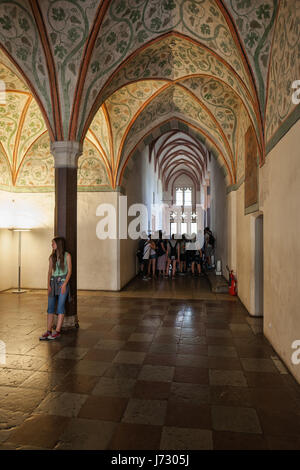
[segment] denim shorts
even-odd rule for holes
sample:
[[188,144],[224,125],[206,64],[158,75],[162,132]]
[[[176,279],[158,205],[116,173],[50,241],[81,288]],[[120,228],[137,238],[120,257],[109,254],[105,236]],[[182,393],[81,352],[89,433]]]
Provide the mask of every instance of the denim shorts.
[[52,296],[48,296],[48,306],[47,313],[50,314],[54,314],[55,312],[56,300],[57,302],[57,314],[64,314],[65,312],[65,303],[68,297],[69,291],[69,284],[67,284],[65,293],[63,294],[56,295]]

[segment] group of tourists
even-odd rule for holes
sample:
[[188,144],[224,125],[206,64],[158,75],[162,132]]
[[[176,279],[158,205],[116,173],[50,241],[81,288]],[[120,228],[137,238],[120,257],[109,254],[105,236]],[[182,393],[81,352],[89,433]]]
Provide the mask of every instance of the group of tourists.
[[209,226],[204,229],[204,239],[202,242],[195,236],[192,238],[188,237],[183,234],[180,238],[173,234],[170,240],[163,238],[162,231],[159,231],[159,236],[156,240],[149,234],[147,239],[140,239],[137,255],[140,267],[140,273],[144,280],[160,277],[170,278],[174,279],[177,273],[183,275],[190,272],[193,276],[202,275],[204,270],[211,267],[211,260],[214,250],[215,240]]

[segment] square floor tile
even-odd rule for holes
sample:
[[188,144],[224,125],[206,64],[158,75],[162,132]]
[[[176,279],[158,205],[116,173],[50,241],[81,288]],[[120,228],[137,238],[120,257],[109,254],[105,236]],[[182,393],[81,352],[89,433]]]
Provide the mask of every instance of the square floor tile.
[[186,428],[176,427],[164,427],[162,433],[160,448],[162,450],[212,450],[213,448],[212,432],[209,430]]
[[98,376],[98,377],[102,376],[111,364],[112,363],[106,362],[98,362],[100,361],[88,360],[84,359],[82,360],[77,362],[75,366],[71,369],[70,373],[73,374],[78,375],[76,374],[83,375]]
[[155,450],[159,449],[162,428],[161,426],[157,426],[141,424],[136,424],[121,422],[117,427],[108,447],[109,450],[134,450],[132,451],[141,450]]
[[209,378],[208,369],[206,368],[190,367],[185,367],[179,366],[175,368],[175,372],[173,380],[176,382],[194,383],[199,384],[208,384],[209,382]]
[[281,411],[271,410],[263,409],[265,410],[258,409],[257,412],[265,435],[278,436],[286,437],[287,436],[294,436],[300,437],[300,413],[293,413],[285,411]]
[[82,406],[85,402],[88,396],[88,395],[72,393],[64,392],[50,392],[35,410],[35,413],[46,414],[69,417],[76,417],[78,414]]
[[89,396],[86,401],[82,407],[78,416],[80,418],[82,418],[117,422],[121,420],[125,410],[128,402],[128,398],[113,397],[93,396]]
[[141,333],[132,333],[129,338],[128,341],[139,342],[150,342],[153,340],[154,336],[153,334]]
[[65,373],[59,372],[43,372],[37,371],[32,374],[28,379],[23,382],[22,387],[36,389],[46,390],[50,390],[54,389],[57,385],[61,383],[66,375]]
[[32,415],[20,426],[17,428],[9,438],[9,442],[19,446],[20,445],[26,445],[34,447],[39,447],[47,449],[53,449],[59,438],[69,422],[69,418],[60,416],[40,415]]
[[250,434],[238,432],[231,432],[213,431],[213,446],[214,450],[268,450],[268,446],[267,441],[262,435],[258,434]]
[[118,352],[113,361],[115,363],[137,364],[142,364],[145,358],[146,354],[143,352],[123,351],[123,350]]
[[148,353],[145,358],[144,363],[144,364],[148,364],[166,366],[175,366],[176,364],[177,355],[173,353],[174,354],[166,354],[152,353]]
[[209,357],[208,358],[208,366],[210,369],[227,370],[241,370],[242,368],[241,363],[239,358],[233,357],[219,357],[211,356]]
[[84,394],[88,394],[92,391],[99,380],[98,376],[87,375],[83,374],[74,374],[70,373],[65,376],[63,380],[59,382],[56,386],[50,389],[56,392],[63,392]]
[[112,422],[104,421],[99,421],[79,418],[70,420],[70,421],[61,435],[58,443],[55,447],[55,450],[105,450],[107,447],[112,437],[116,424]]
[[232,336],[231,331],[227,329],[219,329],[207,328],[206,331],[206,335],[209,337],[214,337],[231,338]]
[[147,381],[137,380],[133,393],[134,398],[146,399],[163,400],[167,400],[170,394],[171,382],[165,382]]
[[236,370],[223,370],[209,369],[209,381],[210,385],[238,386],[239,387],[247,387],[247,382],[245,377],[242,371]]
[[64,359],[79,360],[83,358],[87,353],[89,349],[88,348],[72,347],[65,347],[57,353],[54,357],[54,359]]
[[206,356],[197,355],[177,354],[176,366],[184,366],[195,367],[208,368],[208,357]]
[[208,356],[225,357],[238,357],[236,349],[234,347],[230,346],[212,345],[208,345]]
[[14,387],[0,386],[0,400],[1,408],[12,411],[28,413],[32,412],[40,403],[44,399],[47,394],[46,390],[18,387]]
[[85,357],[83,358],[86,360],[92,361],[105,362],[107,363],[112,361],[118,352],[114,350],[106,350],[98,349],[92,348],[94,349],[89,350]]
[[163,366],[147,364],[143,366],[138,377],[138,380],[149,381],[164,382],[168,382],[172,381],[174,374],[175,368],[170,366]]
[[139,374],[142,366],[138,364],[121,364],[115,363],[108,367],[108,368],[103,375],[104,377],[117,378],[117,377],[122,378],[127,378],[136,379]]
[[165,426],[177,427],[190,428],[211,429],[211,407],[208,405],[196,405],[189,403],[185,403],[173,401],[168,401],[167,413],[165,422]]
[[210,404],[210,390],[209,386],[191,383],[181,383],[173,382],[171,386],[171,390],[169,398],[170,401],[175,401],[193,405]]
[[118,377],[114,378],[105,377],[101,377],[98,383],[93,390],[92,393],[94,395],[113,397],[131,397],[136,381],[135,379],[122,378]]
[[33,374],[33,371],[26,370],[10,369],[1,369],[1,366],[0,369],[0,386],[12,386],[16,387],[20,385]]
[[101,339],[101,340],[97,342],[94,346],[95,349],[108,350],[119,351],[125,343],[125,341],[121,340],[113,340]]
[[243,367],[245,371],[256,372],[268,372],[277,373],[278,371],[273,362],[271,359],[263,358],[241,358],[241,362]]
[[135,398],[129,399],[129,401],[123,417],[122,422],[136,423],[138,424],[163,425],[164,423],[167,407],[167,400],[144,400]]
[[211,403],[216,405],[233,406],[247,407],[251,407],[255,408],[252,398],[250,389],[246,387],[232,386],[223,386],[210,386]]
[[217,406],[213,405],[212,408],[212,417],[213,429],[217,431],[228,431],[250,433],[254,433],[261,434],[262,430],[260,424],[256,411],[253,408],[239,407]]

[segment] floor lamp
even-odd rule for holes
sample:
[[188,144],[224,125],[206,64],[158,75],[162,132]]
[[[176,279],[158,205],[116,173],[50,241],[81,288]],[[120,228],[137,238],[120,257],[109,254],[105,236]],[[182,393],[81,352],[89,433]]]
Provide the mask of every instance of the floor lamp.
[[16,229],[11,229],[15,232],[18,232],[18,238],[19,236],[18,243],[18,289],[11,292],[19,294],[26,292],[28,292],[26,290],[22,289],[21,288],[21,258],[22,238],[22,232],[27,232],[31,230],[29,229],[20,229],[14,228]]

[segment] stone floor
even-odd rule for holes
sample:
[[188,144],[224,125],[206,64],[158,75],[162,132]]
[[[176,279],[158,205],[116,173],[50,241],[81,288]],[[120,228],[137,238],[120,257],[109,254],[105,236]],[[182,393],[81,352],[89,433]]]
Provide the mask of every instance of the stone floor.
[[0,340],[6,344],[5,364],[0,364],[0,449],[97,449],[124,450],[253,449],[300,449],[300,387],[282,365],[273,349],[262,334],[262,321],[248,316],[246,311],[236,298],[210,293],[204,279],[179,278],[175,280],[151,281],[134,281],[122,293],[78,292],[80,329],[66,332],[58,341],[39,342],[38,337],[45,329],[46,291],[33,291],[18,295],[8,292],[0,294]]

